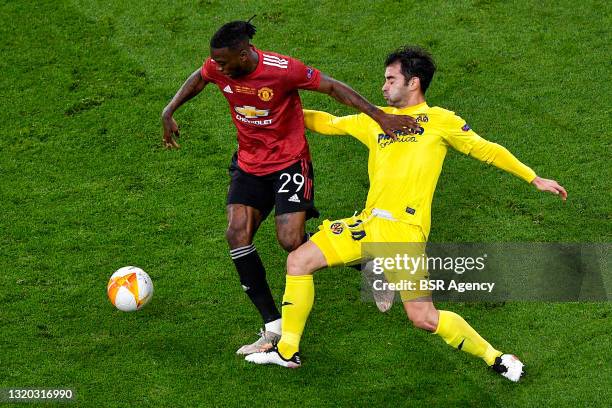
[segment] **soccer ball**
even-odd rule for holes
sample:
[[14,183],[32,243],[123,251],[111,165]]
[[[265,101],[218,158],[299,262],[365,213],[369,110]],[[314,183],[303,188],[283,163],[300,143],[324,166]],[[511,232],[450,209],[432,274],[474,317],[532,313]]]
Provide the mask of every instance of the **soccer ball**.
[[112,274],[107,286],[107,293],[111,303],[121,311],[135,311],[140,309],[146,305],[152,297],[153,293],[153,284],[151,279],[148,274],[138,267],[131,266],[127,266],[119,269]]

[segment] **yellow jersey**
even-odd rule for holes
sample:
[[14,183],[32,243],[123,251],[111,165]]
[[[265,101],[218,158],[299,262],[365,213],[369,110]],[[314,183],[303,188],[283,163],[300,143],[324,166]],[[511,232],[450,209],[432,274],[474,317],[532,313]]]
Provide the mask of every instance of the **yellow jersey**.
[[393,140],[383,132],[378,123],[365,114],[336,117],[324,112],[304,110],[305,123],[307,128],[318,133],[329,135],[350,135],[358,139],[369,149],[368,168],[370,186],[365,209],[366,213],[371,214],[374,209],[385,212],[394,218],[421,227],[426,238],[429,234],[431,221],[431,204],[444,159],[449,146],[465,154],[494,165],[519,177],[530,183],[536,176],[535,172],[517,159],[505,148],[495,143],[490,142],[477,135],[464,120],[450,111],[439,107],[430,107],[424,102],[420,104],[400,109],[391,107],[381,107],[388,114],[409,115],[415,118],[420,126],[420,130],[396,135],[397,139]]

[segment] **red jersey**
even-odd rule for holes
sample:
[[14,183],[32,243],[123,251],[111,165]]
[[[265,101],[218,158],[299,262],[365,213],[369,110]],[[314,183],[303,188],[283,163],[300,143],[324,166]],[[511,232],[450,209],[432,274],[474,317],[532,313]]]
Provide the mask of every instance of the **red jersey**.
[[238,164],[241,169],[253,175],[266,175],[285,168],[302,159],[310,157],[305,131],[301,101],[297,89],[315,90],[319,87],[321,75],[319,70],[306,66],[300,61],[290,57],[266,51],[262,51],[253,47],[259,57],[256,69],[249,74],[238,78],[231,78],[220,73],[214,60],[207,58],[200,72],[204,80],[215,83],[228,101],[232,119],[238,131]]

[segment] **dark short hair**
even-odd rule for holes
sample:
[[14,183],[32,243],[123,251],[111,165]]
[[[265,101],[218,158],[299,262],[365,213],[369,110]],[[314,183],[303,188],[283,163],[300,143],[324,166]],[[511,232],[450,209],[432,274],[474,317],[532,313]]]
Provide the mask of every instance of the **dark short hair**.
[[216,32],[211,39],[210,44],[211,48],[219,49],[227,47],[232,48],[236,48],[245,41],[247,42],[254,37],[256,30],[255,26],[250,21],[233,21],[225,24],[220,28]]
[[403,46],[394,51],[387,56],[385,63],[386,67],[399,61],[401,64],[401,70],[406,82],[412,77],[418,77],[420,81],[421,89],[424,95],[429,86],[436,70],[436,66],[432,56],[427,51],[420,47],[416,46]]

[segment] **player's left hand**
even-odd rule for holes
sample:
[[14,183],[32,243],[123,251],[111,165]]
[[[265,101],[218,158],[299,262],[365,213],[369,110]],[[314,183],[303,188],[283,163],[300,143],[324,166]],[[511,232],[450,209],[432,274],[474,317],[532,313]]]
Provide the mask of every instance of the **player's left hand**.
[[178,126],[176,122],[173,118],[171,114],[164,113],[162,114],[163,136],[163,140],[164,146],[168,149],[176,148],[180,148],[180,145],[176,142],[175,137],[179,137],[180,134]]
[[564,187],[558,184],[558,182],[554,180],[541,178],[542,177],[537,177],[531,182],[538,190],[553,193],[551,194],[559,195],[564,202],[567,198],[567,193]]
[[412,117],[407,115],[396,115],[392,114],[382,113],[377,119],[377,121],[384,132],[394,140],[398,139],[397,138],[397,133],[408,133],[409,130],[419,130],[420,127],[416,120]]

